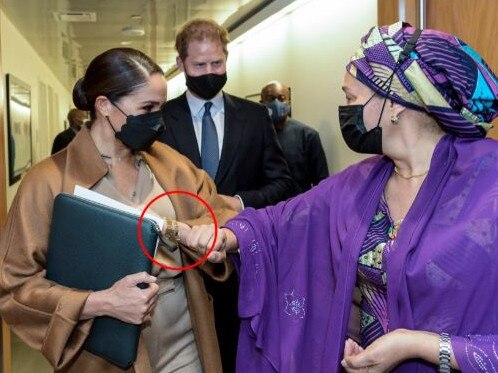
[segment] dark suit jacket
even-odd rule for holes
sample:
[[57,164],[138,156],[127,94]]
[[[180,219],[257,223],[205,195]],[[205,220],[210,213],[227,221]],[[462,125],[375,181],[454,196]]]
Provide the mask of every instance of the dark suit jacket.
[[[245,206],[258,208],[274,204],[287,198],[292,192],[294,187],[288,168],[266,108],[259,104],[224,93],[225,115],[225,124],[223,146],[218,170],[215,181],[219,193],[232,196],[238,194],[242,199]],[[159,139],[189,158],[197,167],[201,168],[201,158],[197,143],[191,114],[185,93],[166,103],[163,109],[163,113],[166,129]]]
[[51,153],[52,155],[61,150],[67,147],[68,144],[73,140],[76,135],[76,133],[71,128],[67,128],[56,136],[54,140]]
[[295,195],[303,193],[319,183],[322,180],[329,176],[326,157],[320,140],[319,133],[314,129],[294,119],[289,117],[283,129],[276,131],[278,141],[281,146],[292,176],[296,184]]

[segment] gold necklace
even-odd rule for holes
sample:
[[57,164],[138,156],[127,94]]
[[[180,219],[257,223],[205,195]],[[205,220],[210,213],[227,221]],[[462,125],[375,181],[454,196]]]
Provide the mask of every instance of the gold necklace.
[[401,174],[396,166],[394,168],[394,173],[400,177],[406,180],[408,180],[414,178],[422,177],[428,174],[429,169],[424,172],[419,174],[409,175],[408,176]]

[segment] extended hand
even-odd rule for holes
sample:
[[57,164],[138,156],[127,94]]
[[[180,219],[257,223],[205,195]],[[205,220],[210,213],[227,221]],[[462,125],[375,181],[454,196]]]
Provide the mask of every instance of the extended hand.
[[[205,254],[213,244],[214,236],[214,224],[205,225],[193,226],[185,239],[184,244],[197,251],[201,255],[205,255]],[[225,245],[227,236],[223,229],[218,229],[216,242],[214,244],[213,250],[208,257],[208,260],[215,263],[223,262],[226,258]]]
[[[192,227],[188,235],[182,243],[197,251],[200,255],[204,255],[210,248],[213,244],[214,236],[214,224],[202,225]],[[213,251],[209,254],[208,259],[210,262],[217,263],[223,262],[226,258],[226,252],[235,252],[238,247],[238,242],[233,232],[226,228],[218,229],[217,239],[214,244]]]

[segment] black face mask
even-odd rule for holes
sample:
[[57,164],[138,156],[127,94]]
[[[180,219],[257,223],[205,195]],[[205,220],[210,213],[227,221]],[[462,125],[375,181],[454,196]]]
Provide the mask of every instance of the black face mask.
[[220,74],[211,74],[213,73],[194,77],[186,74],[186,84],[189,89],[198,96],[206,100],[213,98],[224,86],[227,80],[227,76],[226,73]]
[[397,70],[408,57],[415,47],[416,43],[422,32],[420,29],[416,29],[410,39],[406,44],[400,55],[393,72],[380,88],[387,86],[386,92],[387,96],[384,100],[378,121],[377,126],[369,131],[366,130],[363,119],[363,112],[364,108],[375,95],[374,93],[364,105],[357,105],[339,106],[339,120],[343,137],[349,148],[356,152],[370,154],[383,154],[382,149],[382,130],[380,123],[387,99],[389,97],[394,76]]
[[355,152],[369,154],[382,154],[382,128],[379,126],[380,122],[380,118],[377,126],[369,131],[366,130],[363,119],[363,110],[365,105],[349,105],[347,106],[339,106],[339,120],[342,134],[345,141],[349,148]]
[[147,150],[153,143],[164,131],[165,127],[161,110],[134,116],[125,114],[119,107],[114,104],[112,104],[126,116],[126,123],[122,126],[120,131],[116,132],[107,116],[107,119],[112,128],[115,133],[115,137],[121,141],[121,142],[135,151]]

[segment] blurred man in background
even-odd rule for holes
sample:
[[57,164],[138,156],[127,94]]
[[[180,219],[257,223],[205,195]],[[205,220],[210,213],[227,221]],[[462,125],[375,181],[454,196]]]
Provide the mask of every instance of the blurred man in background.
[[296,189],[295,194],[305,192],[325,178],[329,175],[327,162],[318,132],[314,129],[290,117],[289,90],[285,85],[277,81],[272,81],[263,87],[261,93],[261,102],[269,109],[270,115],[286,160],[290,169],[291,174],[296,184]]
[[67,117],[70,127],[61,132],[55,137],[52,148],[51,155],[65,148],[73,139],[78,131],[80,130],[81,126],[85,123],[88,118],[88,112],[73,108],[69,112]]

